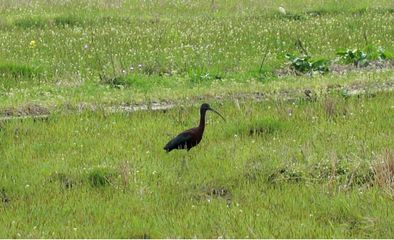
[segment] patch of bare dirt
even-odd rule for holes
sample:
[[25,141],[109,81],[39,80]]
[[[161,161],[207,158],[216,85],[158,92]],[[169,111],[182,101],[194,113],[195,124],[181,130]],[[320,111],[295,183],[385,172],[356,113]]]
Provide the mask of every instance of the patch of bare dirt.
[[366,66],[361,67],[351,64],[346,65],[340,64],[332,64],[330,67],[330,71],[333,73],[340,74],[344,74],[348,72],[361,71],[376,71],[393,68],[394,66],[394,60],[389,60],[385,61],[375,61],[371,62]]
[[50,108],[35,104],[29,104],[18,108],[12,107],[0,109],[0,121],[8,120],[23,119],[30,118],[46,120],[50,113],[49,109]]
[[5,116],[34,116],[47,115],[50,113],[49,109],[43,106],[35,104],[29,104],[20,108],[16,108],[12,107],[10,108],[0,109],[0,115]]
[[[340,91],[346,95],[375,94],[382,91],[394,91],[394,81],[375,83],[366,84],[362,82],[354,82],[348,86],[344,86],[337,84],[328,85],[318,92],[310,89],[287,89],[271,92],[262,92],[240,93],[220,95],[198,96],[190,98],[187,105],[195,105],[200,104],[202,100],[207,101],[215,100],[219,102],[229,99],[236,101],[244,101],[252,99],[257,102],[272,100],[277,100],[294,101],[300,98],[304,98],[310,100],[316,100],[319,95],[334,91]],[[0,109],[0,121],[30,118],[47,119],[51,112],[56,111],[61,111],[67,114],[68,113],[88,111],[103,111],[108,113],[121,112],[150,111],[166,111],[177,106],[183,106],[182,101],[174,101],[165,100],[161,101],[153,101],[148,103],[111,105],[102,105],[82,102],[77,105],[63,105],[60,109],[56,106],[43,106],[35,104],[29,104],[19,108],[12,107]]]

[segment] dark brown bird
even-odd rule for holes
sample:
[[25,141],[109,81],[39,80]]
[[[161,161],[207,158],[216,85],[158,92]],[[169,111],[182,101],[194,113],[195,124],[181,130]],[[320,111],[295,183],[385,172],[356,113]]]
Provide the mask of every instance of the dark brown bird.
[[202,138],[204,132],[205,126],[205,119],[206,111],[210,110],[214,112],[220,116],[224,120],[225,120],[223,116],[218,112],[210,107],[209,104],[205,103],[201,105],[200,110],[200,122],[198,127],[192,128],[185,131],[181,133],[166,144],[164,148],[167,152],[169,152],[175,149],[187,149],[187,152],[188,151],[193,147],[199,144]]

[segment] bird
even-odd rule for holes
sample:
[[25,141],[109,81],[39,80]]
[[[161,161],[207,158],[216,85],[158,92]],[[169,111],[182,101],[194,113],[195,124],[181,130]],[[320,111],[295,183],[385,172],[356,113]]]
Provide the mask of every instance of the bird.
[[198,127],[192,128],[185,131],[181,133],[172,139],[164,146],[164,150],[166,150],[166,152],[170,152],[175,149],[187,149],[187,151],[199,144],[202,139],[205,127],[205,120],[206,112],[208,111],[212,111],[219,115],[225,122],[225,118],[218,112],[210,107],[210,105],[206,103],[203,103],[200,108],[200,122]]

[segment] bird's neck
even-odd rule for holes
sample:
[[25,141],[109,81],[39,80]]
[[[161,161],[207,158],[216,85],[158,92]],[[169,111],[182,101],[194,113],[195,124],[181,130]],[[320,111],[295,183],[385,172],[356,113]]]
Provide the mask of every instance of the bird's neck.
[[206,111],[201,111],[200,114],[200,118],[199,129],[200,127],[203,131],[205,127],[205,119]]

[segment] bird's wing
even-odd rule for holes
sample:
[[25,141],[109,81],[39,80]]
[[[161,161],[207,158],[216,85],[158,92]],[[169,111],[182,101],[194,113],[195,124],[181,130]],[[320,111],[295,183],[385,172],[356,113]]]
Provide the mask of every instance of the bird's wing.
[[178,146],[182,145],[186,145],[186,142],[190,140],[192,137],[192,135],[186,131],[185,131],[174,138],[168,142],[164,148],[165,150],[170,151],[174,149],[178,148]]

